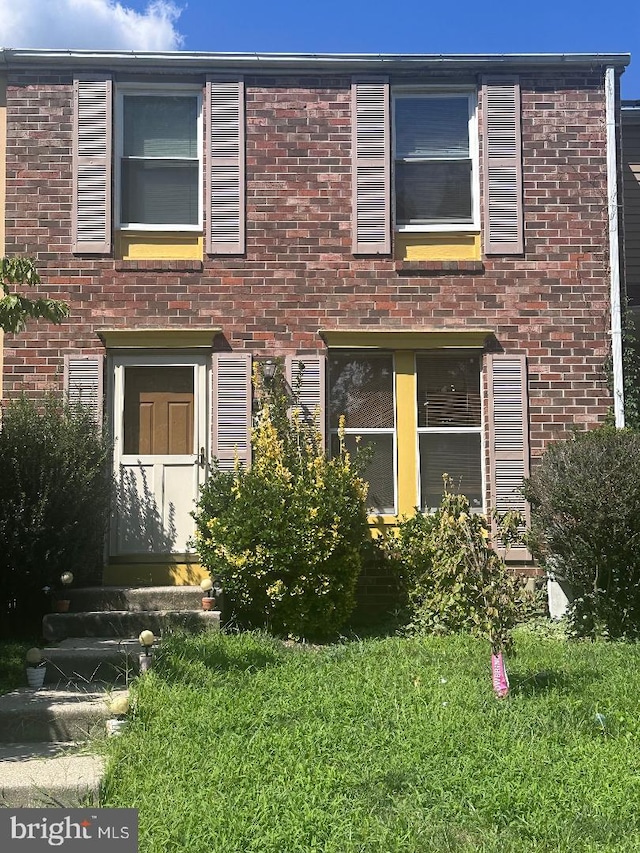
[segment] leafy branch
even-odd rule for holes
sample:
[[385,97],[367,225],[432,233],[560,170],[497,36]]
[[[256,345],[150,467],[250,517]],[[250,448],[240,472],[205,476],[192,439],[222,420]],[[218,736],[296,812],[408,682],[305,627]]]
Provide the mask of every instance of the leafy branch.
[[44,319],[58,325],[69,315],[68,305],[63,301],[41,298],[31,299],[14,292],[14,285],[25,285],[29,287],[39,285],[41,281],[32,259],[19,257],[13,258],[4,258],[0,259],[0,329],[6,332],[23,332],[28,319]]

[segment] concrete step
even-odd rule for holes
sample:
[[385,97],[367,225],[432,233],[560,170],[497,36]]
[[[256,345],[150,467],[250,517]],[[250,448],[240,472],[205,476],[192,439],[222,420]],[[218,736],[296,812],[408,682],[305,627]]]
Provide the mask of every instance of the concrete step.
[[62,686],[70,683],[80,685],[94,682],[124,686],[139,672],[139,655],[142,650],[137,640],[119,638],[102,637],[98,638],[75,638],[61,641],[58,646],[44,649],[43,653],[46,663],[45,684]]
[[126,638],[137,637],[142,630],[148,629],[158,636],[167,630],[182,629],[191,632],[198,632],[206,630],[218,630],[220,625],[220,611],[189,610],[165,611],[130,611],[84,612],[60,614],[48,614],[43,619],[43,635],[48,642],[56,642],[69,638],[96,637],[119,637]]
[[22,688],[0,696],[0,743],[15,744],[35,742],[74,742],[87,739],[93,735],[102,735],[105,731],[105,722],[109,717],[108,702],[117,695],[126,695],[126,690],[107,690],[91,683],[83,687],[69,686],[65,688],[32,690],[28,688]]
[[0,807],[18,808],[55,807],[73,808],[97,805],[100,786],[104,771],[104,760],[101,756],[79,753],[75,744],[55,742],[0,745]]
[[200,586],[123,587],[102,587],[69,588],[64,595],[70,599],[70,612],[117,611],[174,611],[200,609],[203,594]]

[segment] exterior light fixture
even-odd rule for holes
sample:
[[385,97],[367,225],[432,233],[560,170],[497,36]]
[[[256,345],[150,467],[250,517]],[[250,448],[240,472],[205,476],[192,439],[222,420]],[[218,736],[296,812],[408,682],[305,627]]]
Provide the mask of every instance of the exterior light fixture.
[[275,361],[271,359],[265,360],[262,365],[262,369],[263,377],[266,383],[271,383],[275,376],[277,366]]
[[146,673],[151,668],[153,659],[150,655],[150,650],[155,640],[155,637],[152,631],[147,629],[142,631],[139,636],[140,645],[144,648],[144,654],[140,654],[139,658],[140,670],[141,674]]

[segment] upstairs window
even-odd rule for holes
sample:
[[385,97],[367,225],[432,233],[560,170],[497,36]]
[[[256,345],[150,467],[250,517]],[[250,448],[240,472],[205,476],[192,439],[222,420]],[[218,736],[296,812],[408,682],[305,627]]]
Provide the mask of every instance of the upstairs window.
[[198,230],[202,228],[201,115],[201,98],[199,94],[178,92],[167,94],[124,91],[120,98],[119,218],[121,227],[156,230]]
[[454,230],[479,227],[477,175],[476,96],[471,92],[400,92],[394,93],[393,106],[395,214],[395,226],[401,231]]

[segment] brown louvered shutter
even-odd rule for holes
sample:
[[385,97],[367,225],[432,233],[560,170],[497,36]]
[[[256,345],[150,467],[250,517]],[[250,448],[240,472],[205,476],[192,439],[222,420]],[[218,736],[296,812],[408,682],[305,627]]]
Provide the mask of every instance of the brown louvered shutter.
[[326,360],[324,356],[288,356],[286,360],[286,379],[294,394],[298,396],[298,407],[301,413],[301,420],[310,426],[314,426],[320,432],[324,448],[326,440],[326,414],[325,393]]
[[206,94],[206,248],[207,254],[242,254],[245,250],[245,129],[244,84],[242,79],[234,79],[211,77],[207,79]]
[[111,210],[112,124],[112,81],[108,78],[78,76],[74,80],[73,169],[72,251],[76,253],[108,254],[111,250],[112,215]]
[[524,249],[521,130],[520,86],[518,77],[484,77],[482,90],[483,122],[483,187],[484,247],[485,254],[522,254]]
[[236,455],[242,467],[246,467],[250,463],[251,451],[250,437],[251,429],[251,401],[252,397],[251,376],[251,356],[247,354],[217,353],[213,355],[213,455],[218,461],[219,467],[224,470],[234,470]]
[[103,355],[78,356],[66,355],[64,359],[64,388],[69,404],[74,407],[80,405],[86,408],[96,424],[101,425],[103,414]]
[[381,77],[354,77],[352,83],[352,184],[353,202],[352,249],[354,254],[389,254],[391,250],[390,187],[390,149],[389,86],[388,79]]
[[[526,357],[519,355],[492,354],[487,356],[490,472],[491,505],[500,513],[517,510],[524,514],[527,527],[530,522],[529,506],[520,491],[523,479],[529,476],[529,448],[527,376]],[[532,557],[522,543],[515,543],[506,554],[509,560],[528,560]]]

